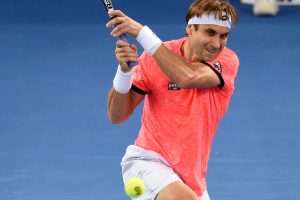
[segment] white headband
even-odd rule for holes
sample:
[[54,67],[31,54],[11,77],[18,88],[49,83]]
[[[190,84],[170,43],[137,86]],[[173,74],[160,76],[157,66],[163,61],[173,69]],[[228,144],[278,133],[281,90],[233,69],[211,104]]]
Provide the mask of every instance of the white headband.
[[205,13],[200,16],[193,16],[190,20],[189,18],[188,24],[210,24],[217,25],[229,28],[231,28],[231,17],[226,15],[222,15],[221,19],[217,18],[214,14],[211,14],[209,15]]

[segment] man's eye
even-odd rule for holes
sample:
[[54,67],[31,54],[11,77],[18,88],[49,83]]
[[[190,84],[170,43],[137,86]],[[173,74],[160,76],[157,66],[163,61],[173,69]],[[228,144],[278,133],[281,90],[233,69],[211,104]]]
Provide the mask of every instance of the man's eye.
[[221,35],[222,40],[223,39],[227,39],[228,38],[228,34],[223,34],[225,35]]
[[209,30],[206,31],[208,35],[214,35],[215,33],[215,31]]

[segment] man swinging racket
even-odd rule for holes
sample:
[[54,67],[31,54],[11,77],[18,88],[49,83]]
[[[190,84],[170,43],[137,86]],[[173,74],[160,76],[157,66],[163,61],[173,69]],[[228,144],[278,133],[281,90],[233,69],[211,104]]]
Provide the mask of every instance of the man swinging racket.
[[[152,31],[149,27],[142,25],[118,10],[109,10],[109,15],[114,17],[107,23],[106,27],[113,27],[112,34],[115,38],[126,33],[135,38],[145,50],[138,59],[136,46],[120,40],[116,42],[115,52],[119,65],[113,82],[113,86],[108,96],[108,116],[112,123],[117,124],[126,121],[140,102],[144,99],[144,108],[141,120],[142,124],[138,136],[133,145],[128,146],[121,163],[124,182],[134,177],[138,177],[144,181],[146,188],[144,194],[135,199],[144,200],[209,200],[206,182],[206,173],[213,139],[219,123],[227,109],[234,90],[234,80],[236,76],[239,64],[238,56],[226,46],[231,26],[237,22],[237,14],[235,8],[226,0],[197,0],[191,4],[186,15],[186,36],[176,40],[162,42]],[[127,62],[139,62],[132,69]]]

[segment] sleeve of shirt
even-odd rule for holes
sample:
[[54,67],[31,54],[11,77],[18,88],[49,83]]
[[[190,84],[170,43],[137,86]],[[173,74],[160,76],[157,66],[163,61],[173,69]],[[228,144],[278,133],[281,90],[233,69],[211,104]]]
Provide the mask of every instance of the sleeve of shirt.
[[231,50],[226,48],[222,51],[218,57],[211,61],[206,63],[218,76],[220,79],[220,83],[219,87],[221,90],[228,91],[233,91],[234,89],[234,81],[237,74],[237,72],[239,65],[239,59],[237,55]]
[[149,79],[150,75],[150,67],[151,67],[149,63],[151,63],[151,57],[145,50],[139,58],[139,64],[134,68],[133,83],[131,89],[140,94],[145,95],[150,92],[150,83]]

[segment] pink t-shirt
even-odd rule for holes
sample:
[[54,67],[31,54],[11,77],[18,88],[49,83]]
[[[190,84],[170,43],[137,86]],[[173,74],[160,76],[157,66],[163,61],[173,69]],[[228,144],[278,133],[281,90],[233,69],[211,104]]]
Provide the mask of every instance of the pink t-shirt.
[[[217,58],[206,64],[212,68],[219,77],[222,83],[219,87],[204,89],[199,88],[191,89],[181,89],[168,78],[161,70],[151,55],[145,52],[141,55],[139,64],[135,69],[133,84],[136,87],[146,93],[142,118],[142,125],[138,137],[135,142],[136,145],[145,149],[157,152],[165,158],[186,184],[200,196],[201,196],[206,189],[206,178],[207,166],[211,149],[211,144],[217,128],[218,123],[226,111],[232,94],[234,90],[234,79],[236,75],[239,64],[239,60],[236,54],[228,48],[224,48]],[[165,42],[165,46],[176,53],[181,56],[180,49],[186,38]]]

